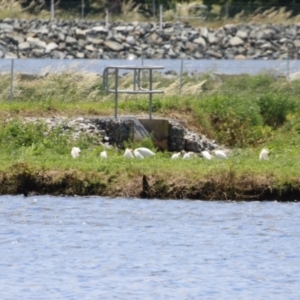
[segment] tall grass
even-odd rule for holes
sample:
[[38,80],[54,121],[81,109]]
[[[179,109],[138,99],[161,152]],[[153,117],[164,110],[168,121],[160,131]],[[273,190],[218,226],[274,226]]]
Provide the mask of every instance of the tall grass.
[[[164,90],[165,94],[153,96],[152,103],[154,116],[183,119],[203,133],[223,144],[232,147],[239,147],[256,146],[266,143],[277,131],[288,130],[299,131],[300,115],[298,100],[298,95],[300,91],[300,81],[294,81],[290,82],[276,76],[269,71],[255,76],[245,75],[230,75],[200,74],[194,77],[186,76],[183,80],[186,87],[185,91],[180,97],[176,80],[160,74],[155,74],[153,85],[157,88]],[[17,74],[14,86],[14,101],[9,101],[9,76],[2,74],[0,79],[0,114],[1,118],[14,117],[48,115],[96,115],[105,116],[114,114],[114,95],[105,93],[101,77],[95,74],[68,71],[60,73],[53,73],[46,76],[37,76],[27,77],[21,74]],[[149,97],[145,95],[119,95],[119,114],[149,114]],[[131,88],[129,76],[125,75],[119,79],[121,88]]]
[[[215,4],[211,6],[211,11],[200,9],[194,6],[204,5],[202,0],[188,1],[180,3],[181,7],[179,12],[175,2],[171,3],[171,9],[163,8],[163,20],[166,22],[173,22],[177,21],[176,14],[180,14],[182,21],[189,22],[194,26],[204,26],[212,28],[217,28],[229,23],[247,23],[251,22],[260,23],[265,23],[292,24],[299,23],[300,17],[291,10],[298,7],[277,7],[271,6],[267,10],[264,5],[262,10],[259,5],[255,11],[255,5],[252,7],[245,7],[245,5],[237,4],[238,5],[231,4],[231,7],[235,8],[235,14],[231,16],[226,16],[224,12],[224,6]],[[47,7],[41,3],[33,2],[26,8],[22,7],[20,1],[12,0],[0,0],[0,19],[8,18],[31,19],[35,18],[46,19],[50,18],[49,6]],[[158,22],[158,5],[156,5],[156,17],[153,16],[151,1],[142,8],[141,5],[137,5],[132,0],[122,1],[121,14],[110,14],[110,22],[122,20],[126,22],[137,21],[145,22],[154,21]],[[55,8],[55,15],[56,19],[75,20],[81,18],[81,11],[80,7],[69,7],[66,9],[61,9],[58,3]],[[83,17],[88,20],[96,20],[103,19],[107,6],[105,1],[95,1],[89,4],[95,12],[90,12]],[[202,17],[199,19],[191,19],[190,17]]]
[[[92,139],[83,134],[78,140],[73,140],[71,132],[66,133],[59,127],[49,133],[44,123],[24,123],[21,117],[24,112],[19,113],[19,119],[11,118],[2,122],[0,129],[0,191],[22,193],[33,190],[55,193],[88,194],[101,194],[105,192],[111,195],[138,196],[141,188],[141,179],[144,175],[149,179],[151,187],[149,191],[149,197],[164,197],[168,195],[174,198],[180,197],[214,199],[245,199],[258,196],[256,190],[260,193],[267,189],[276,189],[280,192],[288,187],[298,187],[298,175],[300,171],[300,156],[299,151],[300,135],[293,125],[289,126],[289,117],[282,127],[273,129],[263,123],[263,120],[255,120],[259,110],[252,114],[253,120],[245,118],[244,111],[245,105],[240,105],[236,111],[237,115],[244,116],[246,125],[242,121],[234,115],[229,116],[224,112],[224,108],[221,104],[222,100],[231,105],[230,98],[213,95],[204,100],[211,101],[203,106],[203,111],[199,105],[199,99],[189,97],[189,113],[184,101],[178,103],[181,108],[168,110],[168,117],[175,112],[180,119],[185,119],[190,114],[197,116],[201,111],[203,118],[211,109],[217,114],[232,121],[237,127],[233,126],[232,130],[236,132],[236,138],[228,160],[218,160],[206,161],[199,156],[190,161],[182,160],[175,161],[170,159],[170,154],[166,152],[157,152],[155,157],[143,160],[132,160],[123,158],[123,149],[112,148],[108,150],[108,160],[101,160],[99,155],[103,148],[94,144]],[[229,133],[217,127],[207,117],[207,123],[203,127],[210,126],[212,131],[222,140]],[[261,162],[257,159],[262,146],[270,148],[270,161]],[[138,143],[132,143],[125,146],[134,148],[138,146],[148,147],[154,150],[152,141],[148,139]],[[79,146],[82,151],[78,159],[72,159],[70,153],[72,146]],[[258,147],[248,147],[253,140]],[[224,130],[228,130],[229,123],[224,123]],[[255,135],[257,128],[263,132],[259,135]],[[162,104],[171,100],[166,98],[161,100]],[[199,122],[196,128],[203,133]],[[254,135],[251,141],[249,131]],[[236,124],[234,120],[240,120],[240,124]],[[243,143],[243,148],[236,148]],[[298,113],[294,117],[300,119]],[[242,137],[249,139],[243,141]],[[72,102],[68,107],[72,107]]]

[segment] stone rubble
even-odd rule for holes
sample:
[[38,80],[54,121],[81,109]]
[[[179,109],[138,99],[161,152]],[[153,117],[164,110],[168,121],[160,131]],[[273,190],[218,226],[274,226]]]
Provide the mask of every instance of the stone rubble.
[[[124,148],[124,142],[133,140],[134,134],[134,120],[129,118],[124,120],[111,118],[84,117],[70,118],[61,117],[41,118],[35,118],[31,117],[25,119],[25,122],[43,122],[47,125],[48,130],[44,135],[48,135],[50,131],[59,127],[62,131],[62,135],[65,132],[71,132],[71,135],[74,140],[78,139],[82,134],[87,135],[93,138],[93,142],[108,148],[115,146],[119,148]],[[169,131],[168,148],[169,151],[181,151],[181,150],[197,152],[198,153],[204,150],[212,150],[218,148],[217,144],[214,140],[210,140],[203,135],[200,135],[195,132],[189,130],[177,122],[173,120],[169,121],[170,127]]]
[[159,24],[137,22],[125,23],[121,21],[112,23],[106,28],[104,22],[77,20],[73,21],[61,20],[52,21],[37,19],[30,20],[6,18],[0,21],[0,58],[42,58],[65,59],[133,59],[141,57],[151,59],[175,58],[192,59],[300,59],[300,24],[283,25],[267,24],[228,24],[217,29],[202,27],[197,28],[185,23],[176,22],[163,24],[163,28],[159,30]]

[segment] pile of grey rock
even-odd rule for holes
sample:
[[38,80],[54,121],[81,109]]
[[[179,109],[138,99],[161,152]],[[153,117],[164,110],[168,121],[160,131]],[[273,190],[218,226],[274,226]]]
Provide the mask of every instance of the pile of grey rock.
[[31,117],[25,119],[25,122],[35,122],[33,123],[41,122],[47,124],[47,131],[44,133],[46,137],[53,130],[59,129],[61,134],[70,134],[72,140],[76,141],[82,135],[90,137],[93,143],[101,145],[105,147],[109,148],[113,145],[118,147],[122,147],[124,142],[133,139],[133,122],[130,120],[118,120],[110,118],[89,118],[79,117],[73,118],[59,117],[43,118]]
[[210,140],[204,135],[199,134],[186,128],[179,123],[175,121],[169,121],[170,126],[169,129],[169,136],[168,145],[169,151],[182,151],[180,150],[190,151],[198,153],[205,150],[213,150],[219,147],[215,140]]
[[155,23],[149,23],[133,22],[129,23],[119,22],[110,23],[107,29],[104,22],[78,20],[74,21],[58,20],[53,21],[36,19],[32,20],[23,20],[7,18],[0,21],[0,58],[23,58],[86,59],[133,59],[142,57],[152,59],[174,58],[195,59],[282,59],[291,58],[298,59],[300,55],[300,24],[285,25],[259,24],[229,24],[217,29],[212,29],[204,27],[195,28],[188,24],[176,22],[170,23],[164,23],[162,29]]
[[[70,118],[61,117],[43,118],[32,118],[25,118],[25,122],[44,122],[47,126],[47,131],[44,135],[48,135],[50,131],[58,128],[61,130],[61,134],[70,133],[73,140],[77,140],[82,135],[91,137],[94,143],[109,148],[113,146],[119,148],[124,148],[124,142],[132,141],[134,139],[135,123],[134,118],[117,119],[111,118],[84,117]],[[214,140],[210,140],[204,136],[189,130],[178,122],[169,120],[169,124],[168,151],[179,151],[183,150],[187,151],[200,152],[204,150],[212,150],[218,148],[218,146]]]

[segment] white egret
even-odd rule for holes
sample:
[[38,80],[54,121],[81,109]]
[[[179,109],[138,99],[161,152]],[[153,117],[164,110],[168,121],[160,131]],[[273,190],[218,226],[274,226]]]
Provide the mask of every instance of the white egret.
[[100,142],[100,145],[106,149],[108,149],[108,150],[113,148],[113,146],[106,142],[104,143]]
[[217,157],[223,159],[227,159],[227,157],[226,153],[222,150],[213,150],[212,153]]
[[134,156],[139,159],[144,159],[144,157],[136,148],[134,151]]
[[260,153],[259,156],[259,160],[269,160],[268,153],[269,155],[269,150],[268,150],[265,148],[263,148]]
[[132,153],[132,149],[126,148],[126,149],[123,156],[125,158],[134,158],[133,154]]
[[137,148],[133,151],[136,152],[136,151],[139,152],[143,157],[154,156],[155,154],[155,153],[149,149],[144,147],[139,147],[141,148]]
[[103,151],[100,153],[100,157],[103,159],[107,159],[108,158],[107,153],[106,151]]
[[171,157],[171,159],[177,159],[181,157],[181,152],[177,152],[179,153],[174,153]]
[[197,155],[193,152],[187,152],[183,151],[183,159],[190,159],[195,156]]
[[205,150],[201,152],[202,155],[204,159],[209,160],[213,159],[212,158],[212,155],[208,152],[210,151]]
[[71,155],[73,158],[77,158],[80,154],[81,151],[79,147],[73,147],[71,151]]

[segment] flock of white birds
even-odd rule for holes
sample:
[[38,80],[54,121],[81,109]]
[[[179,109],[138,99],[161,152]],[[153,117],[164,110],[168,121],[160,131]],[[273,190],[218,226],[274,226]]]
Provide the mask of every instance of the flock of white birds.
[[[139,159],[143,159],[147,157],[155,156],[155,153],[149,149],[144,147],[140,147],[133,150],[128,148],[127,147],[122,157],[132,159],[134,158]],[[211,160],[214,157],[222,159],[228,159],[226,152],[222,150],[214,150],[210,152],[206,150],[200,153],[203,158],[207,160]],[[198,156],[198,154],[194,152],[187,152],[183,151],[175,153],[171,156],[171,159],[184,159],[184,160],[193,158]],[[268,160],[269,151],[264,147],[259,154],[259,160]],[[76,159],[80,154],[81,151],[79,147],[73,147],[71,151],[71,156]],[[103,159],[108,159],[107,151],[102,151],[99,156]]]

